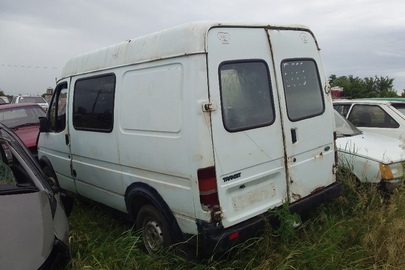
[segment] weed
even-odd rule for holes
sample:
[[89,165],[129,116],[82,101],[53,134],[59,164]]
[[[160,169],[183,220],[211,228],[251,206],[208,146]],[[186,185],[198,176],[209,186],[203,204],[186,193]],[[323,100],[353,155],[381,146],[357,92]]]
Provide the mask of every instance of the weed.
[[310,211],[309,218],[298,229],[291,225],[298,221],[297,216],[289,212],[287,204],[272,212],[280,220],[280,226],[273,228],[268,226],[262,235],[235,246],[227,252],[204,259],[189,258],[177,255],[171,248],[156,255],[148,255],[140,248],[141,240],[139,233],[133,230],[133,224],[112,214],[97,206],[77,201],[70,220],[71,229],[70,242],[73,257],[66,269],[191,269],[195,270],[236,269],[275,270],[295,269],[405,269],[405,207],[405,190],[401,189],[395,191],[388,200],[372,185],[359,184],[343,169],[339,173],[339,180],[344,184],[344,194],[339,198]]

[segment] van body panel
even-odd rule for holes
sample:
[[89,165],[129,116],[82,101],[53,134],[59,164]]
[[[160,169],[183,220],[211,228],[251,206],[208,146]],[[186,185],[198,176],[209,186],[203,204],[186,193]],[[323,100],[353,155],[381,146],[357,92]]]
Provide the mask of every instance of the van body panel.
[[[61,187],[124,212],[135,218],[142,204],[165,204],[155,208],[171,213],[184,236],[200,235],[209,246],[236,229],[254,229],[259,216],[285,203],[303,204],[314,206],[338,191],[330,185],[335,181],[334,173],[333,117],[330,95],[323,91],[326,83],[315,39],[307,28],[297,26],[287,27],[199,22],[184,25],[130,40],[70,59],[62,71],[62,79],[58,82],[47,118],[53,128],[39,135],[39,159],[48,159],[52,165]],[[207,169],[214,171],[215,179],[209,178],[211,196],[216,197],[218,205],[207,205],[203,199],[207,191],[202,189],[198,171]],[[288,74],[295,71],[310,73],[308,81],[313,87],[296,87],[290,92]],[[298,99],[305,105],[303,112],[287,109],[294,106]],[[141,186],[155,192],[143,196]],[[66,93],[58,94],[63,84],[67,87]],[[65,111],[60,111],[59,103],[67,105]],[[312,95],[310,100],[303,99],[305,94]],[[128,201],[127,195],[135,195]],[[65,125],[53,124],[60,121]],[[297,67],[301,62],[304,68]]]

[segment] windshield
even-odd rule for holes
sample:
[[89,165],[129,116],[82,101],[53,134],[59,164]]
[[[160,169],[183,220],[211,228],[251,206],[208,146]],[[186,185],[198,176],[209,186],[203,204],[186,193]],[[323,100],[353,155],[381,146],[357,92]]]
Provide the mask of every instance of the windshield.
[[342,116],[335,110],[334,112],[336,129],[336,133],[338,137],[346,136],[350,136],[357,135],[361,134],[362,132],[351,123],[345,118]]
[[45,113],[43,109],[38,106],[25,106],[23,107],[19,107],[3,109],[2,110],[0,106],[0,121],[8,127],[11,128],[15,128],[23,126],[35,125],[39,125],[39,117],[45,117]]
[[400,112],[405,115],[405,103],[392,103],[392,106],[398,110]]

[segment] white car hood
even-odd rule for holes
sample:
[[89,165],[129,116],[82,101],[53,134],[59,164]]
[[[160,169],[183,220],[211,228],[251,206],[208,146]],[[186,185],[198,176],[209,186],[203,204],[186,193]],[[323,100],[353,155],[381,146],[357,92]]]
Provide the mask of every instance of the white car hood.
[[371,133],[364,131],[362,134],[348,137],[341,137],[337,138],[336,142],[338,150],[339,151],[358,156],[361,156],[373,160],[387,164],[401,161],[405,160],[405,142],[395,138],[373,133]]

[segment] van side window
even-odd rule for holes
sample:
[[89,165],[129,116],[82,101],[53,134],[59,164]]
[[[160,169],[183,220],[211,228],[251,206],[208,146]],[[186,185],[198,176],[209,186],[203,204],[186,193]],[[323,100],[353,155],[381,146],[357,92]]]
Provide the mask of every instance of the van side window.
[[73,111],[73,125],[75,129],[80,130],[107,132],[112,132],[113,126],[115,83],[116,79],[114,73],[106,75],[77,80],[74,88]]
[[399,128],[399,124],[387,113],[378,105],[354,105],[349,115],[348,120],[352,122],[355,126],[360,127],[365,127],[386,128]]
[[222,63],[219,68],[220,86],[222,109],[222,113],[224,126],[227,131],[233,132],[256,128],[272,124],[275,120],[274,105],[272,98],[270,86],[270,80],[268,68],[264,61],[257,60],[255,61],[249,61],[227,62]]
[[50,130],[56,132],[60,132],[66,129],[66,115],[67,87],[67,83],[65,82],[61,84],[60,84],[56,87],[54,95],[49,108]]
[[320,115],[324,112],[325,106],[323,99],[323,94],[318,71],[316,64],[313,60],[308,59],[304,60],[286,60],[281,63],[281,67],[285,96],[288,116],[291,121],[297,121],[303,119]]

